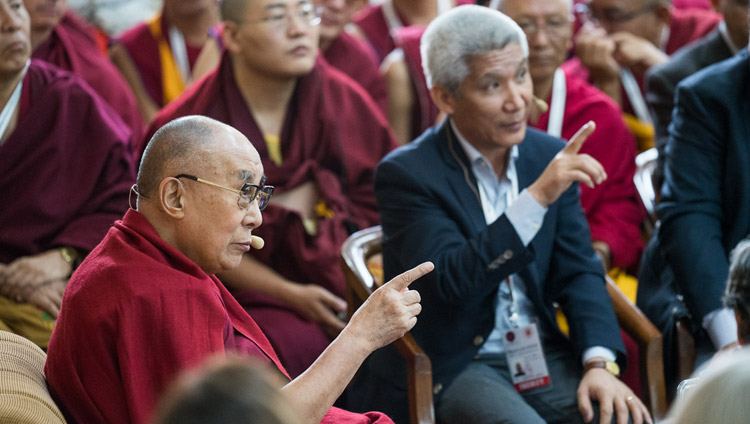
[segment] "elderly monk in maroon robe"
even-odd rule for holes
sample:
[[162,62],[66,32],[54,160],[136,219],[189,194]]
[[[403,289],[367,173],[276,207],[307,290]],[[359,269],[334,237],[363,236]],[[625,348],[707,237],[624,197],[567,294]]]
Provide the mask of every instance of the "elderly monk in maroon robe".
[[147,22],[139,24],[122,34],[110,50],[111,58],[132,88],[144,119],[149,123],[161,108],[179,96],[188,86],[214,67],[219,59],[218,34],[214,27],[218,22],[218,9],[216,0],[164,0],[163,10]]
[[158,397],[181,370],[201,364],[209,355],[231,352],[251,356],[279,370],[288,382],[281,389],[292,409],[304,423],[390,423],[381,413],[355,414],[331,407],[366,357],[376,349],[388,344],[413,327],[421,310],[419,293],[408,289],[408,284],[434,268],[429,261],[403,274],[373,293],[340,334],[305,373],[291,381],[262,331],[213,274],[235,268],[245,261],[252,246],[261,247],[255,234],[262,222],[260,210],[267,205],[274,188],[264,185],[264,165],[259,154],[241,132],[209,118],[192,116],[173,121],[157,131],[145,152],[134,191],[138,193],[137,210],[129,210],[79,267],[66,290],[62,310],[49,347],[45,370],[51,393],[69,420],[82,423],[147,423],[154,410]]
[[17,332],[43,347],[47,346],[68,278],[81,257],[101,240],[110,226],[127,208],[127,193],[135,175],[129,148],[130,131],[111,107],[102,100],[78,77],[37,59],[30,60],[29,15],[20,0],[0,0],[0,100],[0,197],[2,204],[0,208],[0,329]]
[[129,86],[117,69],[100,50],[89,28],[68,10],[67,0],[23,0],[31,19],[31,29],[32,57],[44,60],[80,76],[106,101],[110,104],[132,131],[135,140],[139,141],[144,130],[144,123],[136,104],[135,98]]
[[568,72],[589,81],[622,106],[628,125],[636,137],[641,151],[653,146],[653,121],[644,99],[645,73],[650,67],[666,62],[669,56],[681,47],[706,35],[714,29],[722,17],[711,11],[696,9],[683,10],[672,7],[670,0],[591,0],[587,6],[583,5],[581,16],[585,23],[577,35],[575,41],[575,58],[565,65]]
[[370,95],[384,114],[387,113],[387,95],[384,81],[379,69],[379,62],[373,50],[365,41],[348,33],[344,28],[350,23],[355,12],[365,4],[365,0],[314,0],[313,3],[322,9],[320,28],[320,48],[329,64],[342,71],[361,85]]
[[387,55],[397,47],[393,37],[399,28],[415,25],[426,27],[435,17],[453,7],[462,4],[475,4],[474,0],[385,0],[381,4],[364,9],[355,17],[355,22],[374,48],[379,60],[383,61]]
[[265,214],[265,224],[257,233],[268,240],[266,248],[254,255],[247,255],[238,269],[220,275],[268,336],[286,368],[294,376],[305,370],[345,324],[338,316],[347,307],[344,301],[345,279],[340,264],[340,246],[352,231],[378,224],[373,185],[374,170],[380,158],[396,146],[385,120],[375,104],[359,85],[318,57],[318,19],[312,2],[292,0],[225,0],[221,3],[224,22],[223,40],[227,50],[218,68],[161,112],[152,125],[152,129],[179,116],[198,114],[209,116],[234,126],[253,141],[260,154],[267,177],[277,188],[277,200]]

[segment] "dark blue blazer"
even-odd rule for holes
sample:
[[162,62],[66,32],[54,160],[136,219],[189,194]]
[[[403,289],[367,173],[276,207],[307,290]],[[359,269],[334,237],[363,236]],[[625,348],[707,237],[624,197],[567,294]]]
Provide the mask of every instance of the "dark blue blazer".
[[677,290],[683,294],[689,310],[699,325],[706,314],[721,307],[721,299],[728,275],[728,254],[735,245],[750,234],[750,65],[747,48],[736,56],[707,68],[683,81],[677,88],[675,111],[666,148],[665,182],[662,188],[662,200],[657,210],[661,225],[644,256],[638,295],[638,302],[655,321],[659,320],[657,312],[651,313],[654,304],[665,300],[653,294],[666,286],[665,274],[675,281]]
[[[493,328],[495,320],[494,302],[499,285],[507,276],[517,272],[527,286],[528,296],[535,306],[543,332],[547,338],[544,342],[546,348],[567,349],[580,356],[586,348],[597,345],[608,347],[617,353],[622,366],[624,351],[616,319],[604,282],[602,266],[591,246],[590,232],[580,203],[578,186],[574,185],[550,206],[541,228],[529,246],[525,248],[505,214],[487,226],[478,195],[477,183],[466,155],[448,124],[428,130],[417,140],[392,152],[381,161],[376,173],[376,193],[384,231],[383,255],[386,280],[426,260],[435,262],[435,271],[411,284],[421,294],[423,310],[412,333],[432,361],[436,397],[474,357]],[[392,349],[385,349],[374,353],[363,371],[370,383],[358,385],[363,395],[373,400],[369,404],[356,406],[376,408],[392,413],[394,404],[407,404],[403,387],[388,387],[388,383],[403,382],[403,368]],[[530,128],[519,148],[517,167],[520,191],[533,183],[564,144],[560,140]],[[554,303],[561,306],[570,323],[570,340],[556,326]]]

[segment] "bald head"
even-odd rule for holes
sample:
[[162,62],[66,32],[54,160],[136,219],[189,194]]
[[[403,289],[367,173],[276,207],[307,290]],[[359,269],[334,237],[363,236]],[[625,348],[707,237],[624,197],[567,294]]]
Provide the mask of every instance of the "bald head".
[[200,174],[199,169],[210,165],[216,160],[213,154],[220,146],[218,142],[225,143],[227,137],[218,137],[221,132],[228,132],[242,136],[234,128],[213,119],[202,116],[189,116],[173,120],[160,128],[154,135],[148,144],[142,158],[137,178],[137,183],[140,194],[148,199],[156,192],[160,183],[164,178],[182,173]]
[[241,22],[242,18],[245,14],[248,5],[251,0],[221,0],[220,5],[220,13],[222,21],[231,21],[237,23]]

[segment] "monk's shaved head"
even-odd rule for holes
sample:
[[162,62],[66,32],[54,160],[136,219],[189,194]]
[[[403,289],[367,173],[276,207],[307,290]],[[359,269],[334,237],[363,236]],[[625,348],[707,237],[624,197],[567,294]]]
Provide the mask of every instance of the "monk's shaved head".
[[139,194],[147,198],[151,197],[157,190],[160,183],[164,178],[183,173],[199,173],[200,169],[213,162],[211,152],[217,150],[217,133],[228,130],[235,131],[234,129],[216,120],[202,116],[186,116],[172,121],[161,127],[154,135],[148,144],[142,158],[137,178]]
[[247,7],[252,0],[221,0],[220,5],[220,11],[221,19],[225,21],[231,21],[236,23],[240,23],[245,14]]

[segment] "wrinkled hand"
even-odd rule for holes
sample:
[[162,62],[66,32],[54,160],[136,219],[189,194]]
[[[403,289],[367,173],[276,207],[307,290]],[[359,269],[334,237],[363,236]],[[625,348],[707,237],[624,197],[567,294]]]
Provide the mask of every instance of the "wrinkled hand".
[[3,268],[0,268],[0,295],[17,301],[23,301],[35,287],[54,280],[66,279],[72,271],[71,265],[62,258],[59,249],[54,249],[32,256],[20,257]]
[[576,36],[575,41],[575,52],[582,65],[588,69],[592,79],[597,85],[619,81],[620,69],[620,65],[615,59],[615,53],[617,46],[614,40],[607,34],[605,30],[592,24],[587,22],[581,29]]
[[291,302],[295,308],[309,319],[319,324],[329,337],[334,338],[338,335],[345,326],[345,322],[338,317],[338,313],[344,312],[347,306],[346,302],[323,287],[312,284],[307,285],[295,285],[295,290],[293,298]]
[[652,423],[651,416],[643,403],[629,388],[616,377],[606,370],[594,368],[585,373],[578,387],[577,394],[579,410],[585,422],[589,423],[594,419],[592,400],[598,401],[600,406],[600,424],[611,424],[614,412],[616,413],[618,424],[628,424],[628,417],[631,416],[633,424]]
[[29,303],[50,314],[55,320],[58,317],[62,301],[63,294],[66,287],[66,280],[56,280],[41,285],[34,289],[24,301]]
[[529,192],[542,206],[546,207],[555,202],[564,191],[568,189],[573,182],[581,182],[591,188],[605,181],[607,177],[606,173],[602,165],[592,157],[586,154],[578,154],[584,142],[595,129],[594,121],[588,121],[573,137],[570,141],[553,159],[548,165],[540,177],[528,188]]
[[614,54],[614,59],[621,65],[636,71],[642,72],[653,66],[664,63],[669,59],[667,55],[646,39],[636,36],[628,32],[619,32],[611,35],[611,39],[615,43],[616,47]]
[[388,282],[371,294],[367,300],[357,311],[351,319],[346,331],[353,333],[355,339],[365,342],[370,352],[387,345],[401,337],[413,327],[417,321],[416,316],[420,313],[422,308],[420,304],[421,297],[417,291],[409,290],[408,286],[414,281],[432,271],[435,266],[430,262],[425,262],[414,268],[401,274]]

